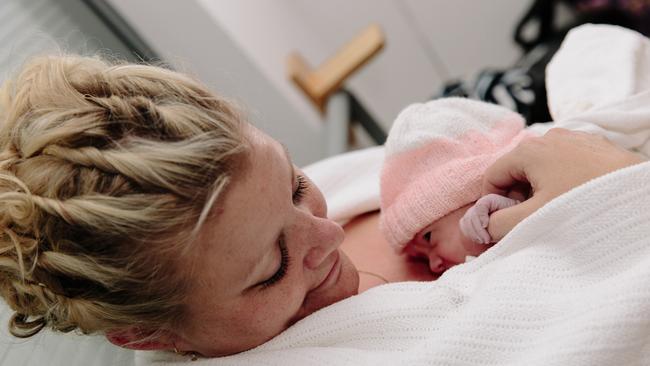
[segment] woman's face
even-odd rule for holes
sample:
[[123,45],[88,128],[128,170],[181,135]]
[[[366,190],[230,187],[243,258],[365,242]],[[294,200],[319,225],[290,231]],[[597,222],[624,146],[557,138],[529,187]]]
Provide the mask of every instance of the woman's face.
[[416,258],[423,258],[428,260],[430,270],[436,274],[441,274],[448,269],[454,266],[465,262],[467,256],[478,256],[490,246],[475,243],[470,239],[464,236],[460,230],[459,221],[472,204],[460,208],[439,219],[421,230],[415,236],[405,247],[405,252],[410,256]]
[[231,181],[223,199],[213,208],[214,216],[206,221],[189,274],[193,280],[194,287],[188,293],[189,320],[179,332],[176,347],[210,356],[232,354],[258,346],[281,332],[297,321],[321,308],[356,294],[358,287],[358,274],[352,263],[338,248],[345,235],[341,226],[326,218],[327,208],[322,194],[302,172],[292,164],[283,146],[262,132],[250,127],[247,133],[252,146],[245,172]]

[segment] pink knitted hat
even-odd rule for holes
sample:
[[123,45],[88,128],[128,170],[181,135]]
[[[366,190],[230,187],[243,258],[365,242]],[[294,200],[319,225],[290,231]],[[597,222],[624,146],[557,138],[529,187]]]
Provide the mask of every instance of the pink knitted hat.
[[386,156],[381,176],[381,210],[380,227],[388,242],[399,251],[423,228],[446,215],[480,198],[481,182],[484,171],[500,156],[516,146],[526,136],[532,135],[523,130],[524,120],[520,115],[500,106],[461,98],[448,98],[409,106],[399,114],[391,129],[385,146]]

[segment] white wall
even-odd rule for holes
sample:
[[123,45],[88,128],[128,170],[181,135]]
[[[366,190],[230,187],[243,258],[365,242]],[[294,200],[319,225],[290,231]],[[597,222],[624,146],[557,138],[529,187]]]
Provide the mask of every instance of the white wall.
[[[501,67],[511,64],[518,56],[518,51],[511,41],[513,26],[529,5],[530,0],[494,0],[488,1],[466,0],[339,0],[317,1],[293,0],[197,0],[206,10],[228,33],[257,66],[292,103],[313,109],[286,77],[285,57],[293,50],[299,50],[312,65],[317,65],[333,54],[343,44],[370,23],[379,23],[385,31],[387,41],[385,50],[373,61],[350,79],[348,85],[388,129],[399,111],[409,103],[426,100],[439,91],[443,81],[451,78],[468,77],[483,67]],[[422,34],[426,37],[420,40],[417,34]],[[431,62],[430,50],[435,53]]]
[[511,42],[514,25],[529,5],[530,0],[453,0],[331,0],[325,1],[291,0],[107,0],[174,66],[194,70],[198,76],[225,94],[239,98],[257,112],[251,121],[287,144],[299,163],[303,164],[321,158],[324,152],[322,118],[286,75],[286,57],[292,50],[299,50],[313,66],[321,63],[370,23],[380,23],[386,35],[386,47],[377,57],[349,80],[348,86],[388,130],[397,113],[408,104],[427,100],[439,92],[443,82],[452,78],[468,77],[484,67],[504,67],[513,63],[519,52]]
[[323,127],[317,114],[305,107],[290,102],[266,76],[261,73],[257,65],[241,50],[240,45],[227,35],[220,23],[195,0],[140,0],[136,1],[124,0],[108,0],[162,57],[177,69],[194,74],[214,90],[242,103],[249,114],[250,121],[287,145],[295,162],[300,166],[324,157],[324,144],[321,140]]
[[94,15],[86,6],[80,6],[77,0],[0,0],[0,81],[5,79],[19,68],[27,58],[40,54],[65,52],[87,54],[94,54],[98,52],[110,53],[110,55],[125,58],[131,57],[129,51]]

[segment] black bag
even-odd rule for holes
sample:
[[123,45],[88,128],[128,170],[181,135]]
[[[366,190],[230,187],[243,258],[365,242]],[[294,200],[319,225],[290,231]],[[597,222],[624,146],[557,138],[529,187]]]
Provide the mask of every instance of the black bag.
[[[514,40],[522,50],[523,55],[512,67],[505,69],[486,69],[481,71],[475,81],[470,84],[457,80],[446,83],[440,95],[441,97],[454,96],[466,97],[501,105],[521,114],[529,124],[550,121],[545,86],[545,70],[548,63],[559,48],[565,36],[572,27],[587,23],[595,23],[614,24],[637,30],[645,34],[650,26],[646,20],[650,19],[650,0],[647,7],[630,9],[624,4],[614,0],[593,2],[586,0],[536,0],[518,23],[514,33]],[[572,14],[572,19],[567,26],[557,27],[557,13],[562,2]]]

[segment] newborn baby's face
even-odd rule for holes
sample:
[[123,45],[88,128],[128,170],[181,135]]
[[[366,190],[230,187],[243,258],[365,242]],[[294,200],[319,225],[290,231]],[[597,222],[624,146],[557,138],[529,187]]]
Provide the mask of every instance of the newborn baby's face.
[[465,213],[472,205],[470,204],[454,211],[426,227],[415,236],[405,247],[405,251],[409,256],[417,258],[423,258],[429,260],[429,267],[432,272],[437,274],[441,274],[448,269],[454,266],[465,262],[467,256],[477,256],[489,248],[489,246],[475,243],[470,239],[464,236],[461,231],[458,223]]

